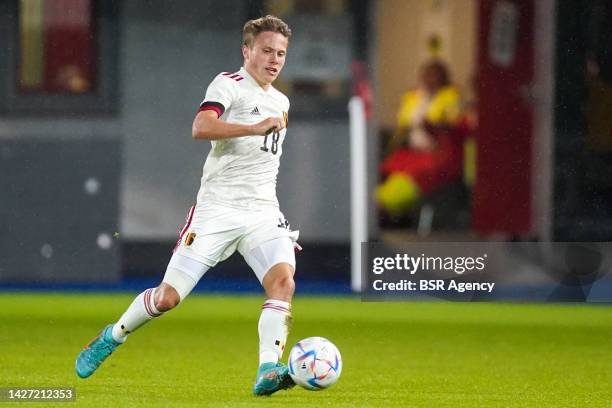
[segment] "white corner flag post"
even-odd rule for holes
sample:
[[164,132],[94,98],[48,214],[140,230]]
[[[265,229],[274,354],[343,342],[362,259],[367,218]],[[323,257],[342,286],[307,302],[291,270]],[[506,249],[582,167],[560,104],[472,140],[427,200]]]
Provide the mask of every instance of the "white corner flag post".
[[364,102],[360,97],[354,96],[349,101],[350,139],[351,185],[351,287],[354,292],[361,292],[361,243],[367,241],[368,233],[368,226],[367,211],[368,207],[367,176],[367,132]]

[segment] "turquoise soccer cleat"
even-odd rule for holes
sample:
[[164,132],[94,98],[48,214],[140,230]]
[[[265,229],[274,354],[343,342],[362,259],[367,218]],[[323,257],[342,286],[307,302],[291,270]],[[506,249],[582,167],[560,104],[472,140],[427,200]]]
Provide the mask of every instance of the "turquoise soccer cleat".
[[76,372],[79,377],[86,378],[93,374],[100,365],[118,346],[123,344],[116,341],[112,338],[112,332],[113,324],[108,324],[102,331],[102,332],[88,343],[79,354],[76,360]]
[[277,391],[293,387],[295,384],[291,377],[287,366],[280,363],[263,363],[258,369],[256,382],[253,388],[253,395],[270,395]]

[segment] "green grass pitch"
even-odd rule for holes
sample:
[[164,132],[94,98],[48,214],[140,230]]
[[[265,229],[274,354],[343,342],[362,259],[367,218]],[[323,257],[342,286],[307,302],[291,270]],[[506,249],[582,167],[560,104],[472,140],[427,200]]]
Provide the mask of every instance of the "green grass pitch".
[[[132,300],[133,295],[101,294],[96,295],[7,293],[0,295],[0,387],[76,387],[77,401],[65,406],[108,407],[182,407],[186,406],[241,407],[309,407],[322,406],[355,407],[521,407],[612,407],[612,341],[612,308],[603,306],[460,303],[363,303],[354,298],[297,297],[293,304],[294,322],[288,343],[292,344],[302,338],[315,335],[327,337],[339,347],[344,363],[343,375],[335,386],[325,391],[313,392],[297,388],[267,397],[252,397],[251,390],[257,363],[257,322],[263,297],[192,295],[178,308],[131,335],[127,343],[109,358],[93,376],[85,380],[76,378],[73,361],[81,347],[107,323],[117,318]],[[18,406],[42,407],[42,403],[25,403]]]

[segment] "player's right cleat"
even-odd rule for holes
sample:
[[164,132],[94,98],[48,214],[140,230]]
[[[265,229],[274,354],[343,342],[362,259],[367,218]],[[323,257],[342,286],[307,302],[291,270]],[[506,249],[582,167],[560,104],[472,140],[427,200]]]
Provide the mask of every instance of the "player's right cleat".
[[258,369],[256,382],[253,388],[253,395],[270,395],[277,391],[293,387],[295,384],[291,377],[287,366],[281,363],[265,363],[260,365],[259,369]]
[[112,332],[113,324],[108,324],[102,331],[102,332],[88,343],[79,354],[76,361],[76,372],[79,377],[86,378],[93,374],[100,365],[118,346],[123,344],[116,341],[112,338]]

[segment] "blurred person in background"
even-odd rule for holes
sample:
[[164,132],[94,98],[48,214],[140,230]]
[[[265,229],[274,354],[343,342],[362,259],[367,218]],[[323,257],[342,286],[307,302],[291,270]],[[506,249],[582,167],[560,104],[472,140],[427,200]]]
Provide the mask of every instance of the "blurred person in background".
[[377,187],[376,194],[377,201],[385,216],[393,218],[405,215],[424,196],[436,190],[445,184],[463,178],[463,141],[469,133],[471,126],[468,119],[462,117],[462,104],[459,92],[451,83],[449,71],[445,64],[438,60],[431,60],[420,69],[420,87],[404,94],[397,116],[397,127],[389,143],[388,153],[381,163],[382,183]]

